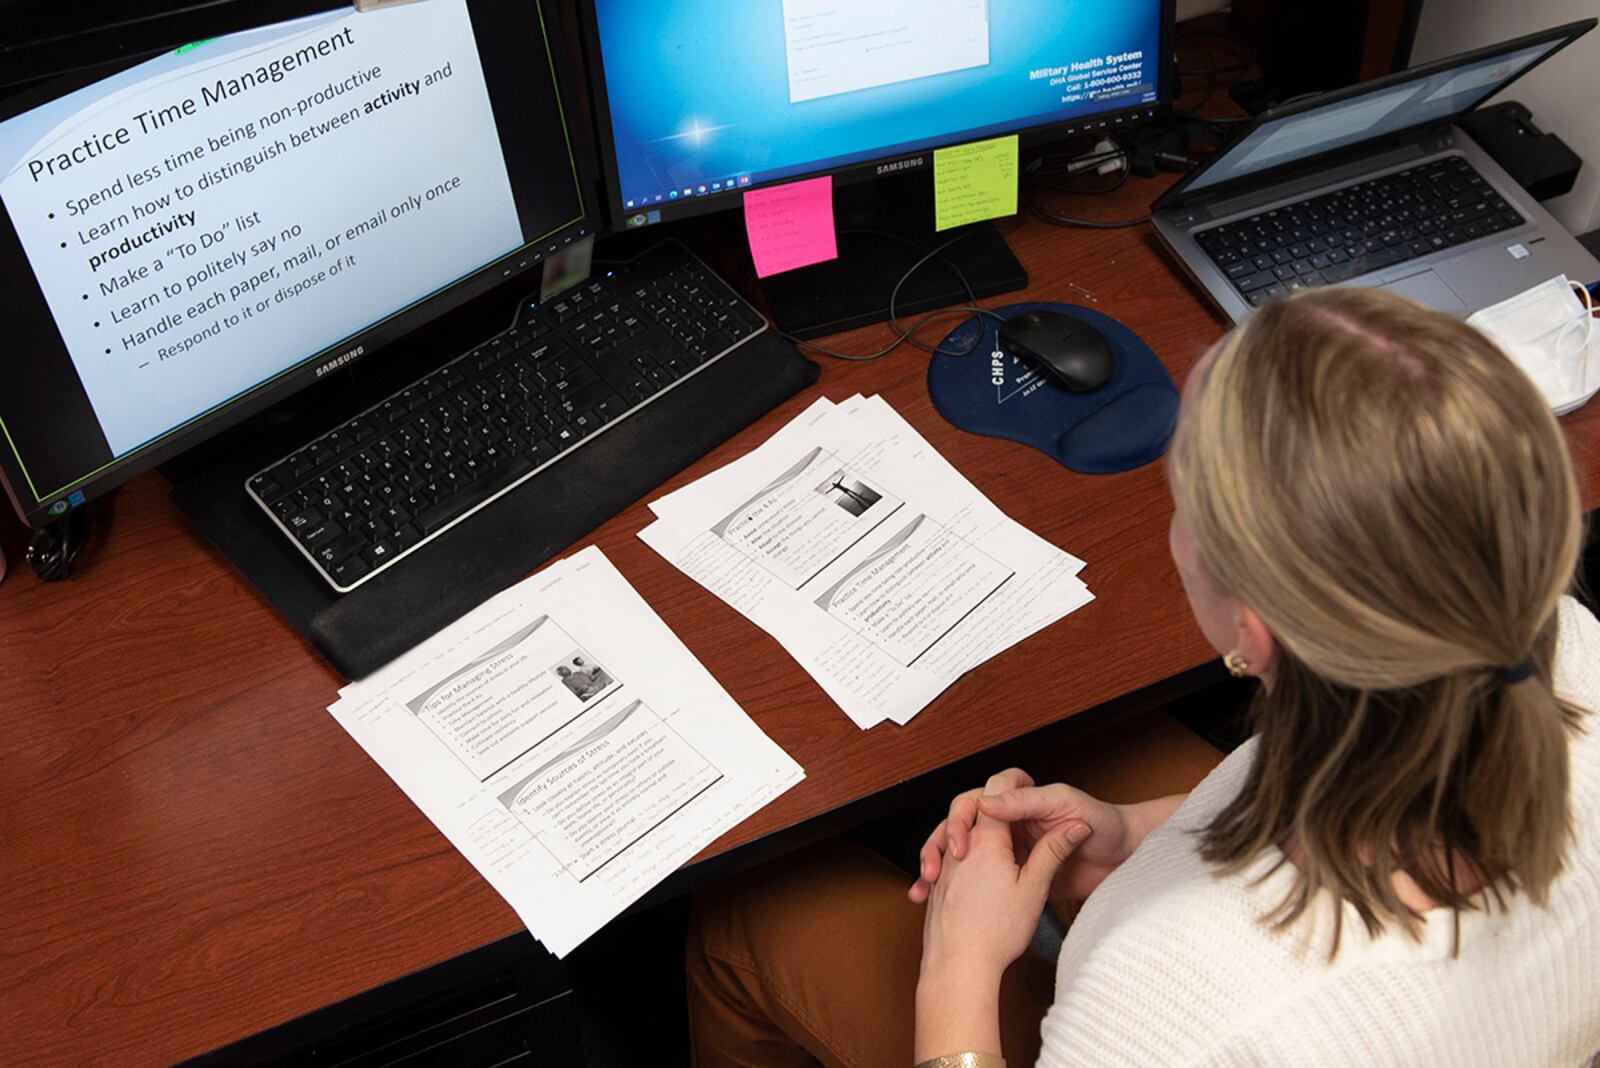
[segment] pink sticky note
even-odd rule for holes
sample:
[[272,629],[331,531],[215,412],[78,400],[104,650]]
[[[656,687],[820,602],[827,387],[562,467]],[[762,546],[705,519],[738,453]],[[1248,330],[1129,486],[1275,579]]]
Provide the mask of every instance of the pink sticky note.
[[837,258],[837,248],[832,199],[832,179],[830,175],[797,182],[745,191],[744,203],[747,234],[758,278]]

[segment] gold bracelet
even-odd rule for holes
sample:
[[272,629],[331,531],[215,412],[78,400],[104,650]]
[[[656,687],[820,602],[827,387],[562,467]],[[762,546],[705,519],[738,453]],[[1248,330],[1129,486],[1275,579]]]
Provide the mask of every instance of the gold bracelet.
[[934,1057],[919,1063],[914,1068],[1005,1068],[1005,1060],[998,1054],[971,1051]]

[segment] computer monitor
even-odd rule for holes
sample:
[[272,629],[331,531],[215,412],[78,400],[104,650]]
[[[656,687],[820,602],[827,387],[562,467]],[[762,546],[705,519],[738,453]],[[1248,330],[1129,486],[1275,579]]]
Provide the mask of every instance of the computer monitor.
[[[1125,0],[1091,4],[1074,0],[786,0],[748,4],[690,0],[650,4],[627,0],[588,0],[585,11],[610,217],[620,230],[736,206],[747,189],[825,173],[840,183],[931,168],[933,148],[1017,132],[1028,142],[1111,129],[1154,116],[1171,95],[1168,57],[1174,20],[1173,0]],[[932,194],[925,207],[931,230]]]
[[7,289],[0,338],[0,474],[18,512],[32,525],[51,519],[283,398],[378,352],[384,345],[523,271],[534,281],[546,258],[591,236],[591,216],[562,105],[563,90],[541,6],[479,0],[433,0],[358,13],[349,6],[233,33],[39,85],[0,102],[0,275]]

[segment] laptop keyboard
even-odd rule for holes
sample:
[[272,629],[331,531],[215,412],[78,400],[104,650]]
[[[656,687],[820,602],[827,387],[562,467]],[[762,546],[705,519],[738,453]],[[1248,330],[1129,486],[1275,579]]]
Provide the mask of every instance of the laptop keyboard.
[[1275,297],[1312,286],[1338,283],[1375,270],[1385,269],[1527,222],[1462,156],[1450,156],[1198,232],[1194,239],[1250,305],[1258,306]]
[[344,591],[362,583],[480,507],[639,408],[682,379],[765,329],[765,319],[681,245],[669,241],[614,271],[538,306],[528,306],[512,326],[248,479],[246,490],[334,588]]

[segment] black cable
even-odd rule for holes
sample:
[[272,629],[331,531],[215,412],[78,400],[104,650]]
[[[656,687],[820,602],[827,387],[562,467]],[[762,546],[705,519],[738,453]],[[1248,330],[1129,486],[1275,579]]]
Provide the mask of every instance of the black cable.
[[1151,217],[1148,213],[1135,219],[1113,220],[1093,220],[1064,215],[1050,210],[1043,205],[1040,195],[1041,191],[1046,190],[1082,195],[1095,195],[1108,193],[1120,188],[1128,179],[1132,171],[1126,160],[1117,178],[1111,184],[1090,188],[1073,187],[1057,182],[1041,182],[1026,192],[1025,199],[1027,207],[1035,216],[1052,225],[1092,229],[1120,229],[1142,225],[1150,221]]
[[1096,229],[1118,229],[1136,227],[1149,223],[1152,217],[1149,213],[1136,218],[1120,220],[1091,220],[1061,215],[1043,207],[1034,197],[1029,199],[1029,208],[1042,220],[1053,225],[1064,227]]
[[[830,350],[781,331],[774,331],[797,346],[828,357],[853,362],[867,362],[881,358],[907,342],[919,350],[935,355],[967,357],[977,350],[982,340],[982,330],[972,345],[960,352],[943,350],[937,346],[929,346],[913,337],[927,323],[938,318],[959,314],[968,315],[980,320],[986,316],[1003,322],[1003,318],[994,312],[976,305],[976,296],[965,276],[956,265],[941,255],[951,245],[978,231],[969,230],[952,237],[927,252],[900,277],[891,292],[888,311],[888,324],[896,337],[887,345],[869,354],[849,354]],[[959,279],[968,297],[968,305],[939,309],[926,313],[904,328],[900,326],[895,308],[899,293],[905,284],[922,266],[935,258]],[[922,246],[914,241],[885,231],[869,230],[843,230],[839,234],[868,234],[899,242],[921,251]]]
[[77,507],[58,519],[52,520],[34,530],[26,554],[27,560],[42,581],[58,581],[68,577],[73,563],[86,541],[88,530],[86,508]]
[[1063,185],[1066,181],[1088,172],[1091,177],[1105,164],[1115,162],[1123,164],[1116,173],[1120,176],[1125,176],[1129,169],[1127,161],[1128,157],[1126,150],[1119,148],[1116,150],[1077,158],[1064,164],[1024,171],[1039,184],[1069,192],[1080,191],[1087,193],[1101,192],[1120,187],[1123,177],[1119,177],[1116,184],[1111,186],[1091,186],[1080,189]]
[[1094,229],[1116,229],[1137,226],[1149,221],[1149,214],[1136,219],[1103,221],[1083,219],[1054,212],[1043,205],[1040,194],[1045,190],[1077,195],[1102,195],[1121,188],[1132,174],[1132,159],[1129,148],[1113,139],[1116,149],[1110,151],[1070,157],[1054,170],[1058,174],[1064,172],[1070,175],[1073,164],[1089,166],[1114,159],[1122,161],[1122,166],[1113,181],[1107,184],[1086,187],[1066,183],[1052,176],[1049,171],[1033,176],[1038,179],[1023,194],[1027,208],[1032,214],[1053,225]]
[[1206,65],[1203,71],[1185,71],[1181,63],[1176,61],[1177,46],[1174,50],[1174,59],[1177,64],[1179,86],[1177,95],[1182,96],[1184,91],[1181,84],[1185,74],[1200,74],[1206,78],[1204,93],[1196,109],[1203,108],[1210,100],[1218,85],[1218,68],[1214,57],[1207,47],[1192,41],[1185,42],[1181,37],[1176,44],[1180,47],[1186,44],[1191,48],[1197,50],[1205,57]]
[[[1058,172],[1067,174],[1074,173],[1074,168],[1081,170],[1107,162],[1125,158],[1127,154],[1125,149],[1117,147],[1112,149],[1099,152],[1072,152],[1047,150],[1031,161],[1025,169],[1026,173],[1040,175]],[[1059,162],[1049,164],[1045,161],[1058,154],[1063,157]]]
[[1121,188],[1127,181],[1131,173],[1131,168],[1124,164],[1116,173],[1114,180],[1107,184],[1086,187],[1069,185],[1059,181],[1046,181],[1039,183],[1038,188],[1043,188],[1058,192],[1079,195],[1104,195]]
[[[916,330],[926,322],[945,314],[956,312],[968,312],[980,321],[984,314],[1001,321],[1000,316],[976,305],[976,295],[964,274],[953,262],[941,255],[945,249],[977,231],[969,229],[950,238],[926,254],[902,275],[891,292],[888,309],[888,323],[891,329],[902,334],[903,341],[931,355],[946,355],[964,357],[976,350],[977,342],[962,352],[943,352],[936,346],[929,346],[914,337]],[[926,262],[935,258],[955,275],[968,295],[968,304],[924,314],[911,329],[902,332],[897,319],[896,304],[899,292],[904,285]],[[922,247],[912,240],[884,231],[862,231],[868,233],[875,233],[918,250]]]

